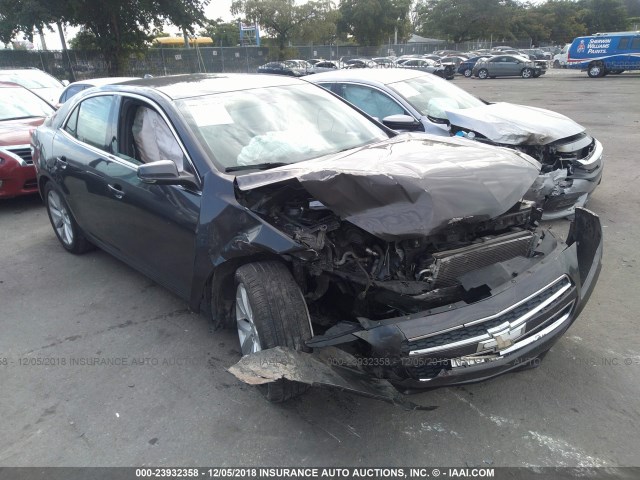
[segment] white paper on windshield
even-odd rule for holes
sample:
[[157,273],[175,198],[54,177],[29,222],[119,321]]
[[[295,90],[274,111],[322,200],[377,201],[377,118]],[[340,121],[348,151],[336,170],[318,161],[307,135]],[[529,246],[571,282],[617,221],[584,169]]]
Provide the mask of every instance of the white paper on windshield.
[[420,92],[411,86],[407,84],[402,83],[398,83],[393,85],[393,88],[404,97],[406,98],[410,98],[415,96],[419,96]]
[[189,111],[191,114],[197,126],[202,127],[217,125],[231,124],[235,123],[225,107],[219,103],[200,102],[196,103],[188,104]]

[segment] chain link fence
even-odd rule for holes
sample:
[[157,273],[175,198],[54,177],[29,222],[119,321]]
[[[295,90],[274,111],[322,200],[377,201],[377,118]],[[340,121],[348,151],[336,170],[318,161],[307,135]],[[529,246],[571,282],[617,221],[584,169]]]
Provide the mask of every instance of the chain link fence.
[[[155,48],[151,48],[143,54],[131,55],[121,75],[141,77],[147,74],[158,76],[188,73],[212,73],[216,72],[245,73],[256,72],[257,67],[276,58],[268,47],[247,46],[243,47]],[[71,50],[65,52],[51,51],[0,50],[0,69],[17,68],[37,68],[45,71],[60,79],[67,79],[71,81],[109,76],[109,66],[99,52]],[[309,59],[320,58],[331,60],[359,57],[396,56],[414,54],[426,54],[438,50],[453,50],[461,52],[498,45],[497,42],[476,41],[459,44],[432,43],[391,44],[380,46],[320,45],[292,46],[287,49],[287,55],[291,58]],[[506,42],[514,48],[530,48],[530,40]]]

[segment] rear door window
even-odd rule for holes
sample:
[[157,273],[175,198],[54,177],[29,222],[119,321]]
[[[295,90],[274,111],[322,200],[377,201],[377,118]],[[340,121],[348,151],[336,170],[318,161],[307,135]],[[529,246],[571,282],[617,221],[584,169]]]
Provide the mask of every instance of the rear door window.
[[631,43],[631,49],[634,50],[640,50],[640,37],[634,37]]
[[629,49],[630,37],[622,37],[619,42],[618,47],[618,49],[623,50]]

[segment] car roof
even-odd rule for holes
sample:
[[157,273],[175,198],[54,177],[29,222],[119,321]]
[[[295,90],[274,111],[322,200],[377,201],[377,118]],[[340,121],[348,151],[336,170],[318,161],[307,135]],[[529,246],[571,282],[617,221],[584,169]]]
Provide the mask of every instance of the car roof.
[[365,81],[371,83],[388,84],[430,74],[418,70],[399,68],[371,68],[373,69],[343,70],[319,73],[307,76],[305,80],[315,83],[321,82],[344,81]]
[[79,81],[71,83],[67,88],[74,85],[85,85],[96,86],[96,87],[105,85],[139,79],[141,77],[103,77],[101,78],[96,78],[84,80]]
[[246,90],[260,88],[290,85],[300,85],[305,83],[290,76],[262,74],[189,74],[133,80],[116,84],[105,85],[102,89],[111,91],[135,91],[135,88],[130,90],[130,87],[145,87],[156,90],[174,100],[205,95]]

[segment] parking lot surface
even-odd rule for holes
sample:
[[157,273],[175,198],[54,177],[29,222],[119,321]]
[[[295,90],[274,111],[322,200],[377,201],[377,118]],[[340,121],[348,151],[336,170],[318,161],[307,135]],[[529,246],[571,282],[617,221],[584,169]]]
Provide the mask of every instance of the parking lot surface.
[[[0,202],[0,346],[0,466],[284,465],[350,466],[602,466],[637,465],[640,434],[640,336],[637,326],[640,308],[638,242],[640,235],[640,199],[638,155],[640,148],[640,74],[626,73],[595,80],[578,71],[551,70],[543,78],[479,80],[456,77],[455,84],[484,99],[526,104],[551,109],[572,117],[603,143],[606,157],[604,180],[588,206],[602,218],[606,248],[599,282],[584,312],[537,369],[506,375],[484,383],[411,395],[412,402],[439,407],[432,411],[407,411],[385,403],[327,389],[313,388],[303,397],[282,405],[268,404],[257,390],[243,384],[225,370],[240,358],[235,331],[212,331],[207,317],[189,312],[185,302],[99,249],[79,257],[66,253],[57,242],[39,197],[21,198]],[[567,220],[550,223],[554,231],[567,232]]]

